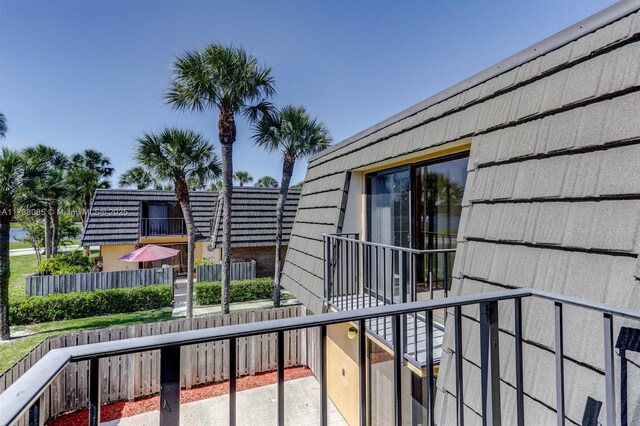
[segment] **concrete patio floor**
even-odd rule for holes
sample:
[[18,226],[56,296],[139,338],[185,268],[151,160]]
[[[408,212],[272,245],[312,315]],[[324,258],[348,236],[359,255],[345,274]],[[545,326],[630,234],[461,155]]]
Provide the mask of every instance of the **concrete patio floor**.
[[[319,421],[319,402],[320,387],[318,381],[313,377],[306,377],[285,382],[285,423],[291,425],[317,425]],[[277,383],[243,391],[237,392],[237,425],[250,425],[277,424],[276,409]],[[228,423],[228,412],[229,394],[181,405],[180,416],[181,424],[193,426],[203,425],[224,425]],[[106,426],[138,426],[157,425],[159,420],[159,411],[153,411],[100,424]],[[328,424],[336,426],[347,424],[330,399],[328,405]]]

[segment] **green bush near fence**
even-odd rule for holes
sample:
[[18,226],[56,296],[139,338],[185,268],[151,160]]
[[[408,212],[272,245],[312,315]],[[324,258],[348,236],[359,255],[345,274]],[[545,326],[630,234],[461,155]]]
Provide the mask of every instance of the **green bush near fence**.
[[170,305],[172,300],[171,295],[171,286],[165,285],[155,285],[151,286],[120,289],[101,290],[89,292],[76,292],[64,294],[56,294],[45,296],[31,296],[23,298],[11,303],[9,311],[9,320],[11,325],[20,325],[81,318],[110,314],[125,313],[162,308]]
[[82,251],[77,250],[67,253],[61,253],[50,259],[43,260],[38,267],[39,271],[49,275],[57,275],[92,272],[92,264],[90,258],[84,255]]
[[[231,281],[229,295],[230,303],[266,299],[271,299],[273,290],[273,279],[268,277],[266,278],[258,278],[250,280],[240,281]],[[195,300],[198,305],[216,305],[221,303],[221,282],[203,282],[195,284]]]

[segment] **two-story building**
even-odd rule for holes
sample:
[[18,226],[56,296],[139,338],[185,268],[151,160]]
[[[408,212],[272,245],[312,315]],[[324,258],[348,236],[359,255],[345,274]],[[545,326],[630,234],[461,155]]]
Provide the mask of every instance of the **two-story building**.
[[[186,273],[187,253],[187,232],[181,209],[172,191],[157,190],[105,189],[96,191],[81,242],[83,246],[99,246],[104,271],[158,267],[170,261],[179,273]],[[236,187],[233,192],[232,205],[232,258],[239,260],[256,260],[256,272],[258,276],[272,276],[274,269],[276,216],[275,212],[279,188],[268,188]],[[215,263],[221,259],[221,222],[222,210],[217,191],[194,191],[189,194],[196,228],[196,239],[195,259],[212,259]],[[145,244],[164,245],[181,251],[172,259],[138,264],[120,261],[121,256]],[[292,188],[286,204],[283,241],[287,245],[301,190]]]

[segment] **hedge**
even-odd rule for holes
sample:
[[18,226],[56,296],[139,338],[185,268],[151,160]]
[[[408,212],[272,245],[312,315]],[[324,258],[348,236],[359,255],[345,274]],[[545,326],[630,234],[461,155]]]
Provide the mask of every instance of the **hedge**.
[[[256,278],[256,279],[241,281],[231,281],[229,295],[230,303],[266,299],[271,299],[273,291],[273,278]],[[195,302],[200,305],[216,305],[221,303],[221,290],[222,286],[221,282],[204,282],[195,284]]]
[[89,317],[101,315],[124,313],[162,308],[171,305],[171,286],[165,285],[154,285],[152,286],[119,289],[101,290],[89,292],[76,292],[64,294],[54,294],[46,296],[32,296],[21,298],[10,305],[9,314],[10,325],[19,325]]

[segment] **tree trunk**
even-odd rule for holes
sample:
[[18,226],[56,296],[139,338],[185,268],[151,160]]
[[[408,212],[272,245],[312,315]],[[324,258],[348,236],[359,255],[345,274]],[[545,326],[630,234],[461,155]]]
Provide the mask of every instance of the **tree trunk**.
[[44,219],[44,244],[45,258],[48,259],[51,257],[51,228],[50,211],[48,205],[45,210]]
[[221,307],[222,313],[229,313],[230,309],[229,290],[230,286],[231,258],[231,210],[233,167],[232,149],[236,136],[236,130],[233,111],[225,110],[221,110],[219,116],[219,139],[221,144],[222,180],[223,224],[222,249],[222,267],[221,276],[222,280],[221,299]]
[[[10,269],[10,227],[11,213],[7,214],[0,214],[0,340],[7,340],[10,338],[9,319],[9,291]],[[12,207],[6,210],[10,211]]]
[[[86,191],[83,195],[83,211],[82,215],[83,229],[83,234],[86,230],[86,228],[90,211],[91,205],[91,194]],[[83,249],[85,256],[90,256],[91,251],[89,246],[85,246]]]
[[222,222],[223,233],[222,238],[222,267],[221,276],[222,280],[221,303],[221,307],[222,313],[229,313],[230,307],[229,291],[231,278],[231,215],[232,181],[232,151],[233,145],[225,143],[222,147],[222,179],[223,183],[222,188],[223,217]]
[[193,318],[194,288],[194,283],[193,279],[194,271],[195,233],[195,224],[190,204],[189,191],[186,181],[175,181],[175,193],[181,207],[187,230],[187,249],[188,254],[187,259],[187,301],[186,318]]
[[51,246],[51,254],[54,258],[57,255],[58,251],[60,237],[59,232],[59,225],[58,204],[58,200],[52,200],[50,204],[51,216],[52,227]]
[[281,299],[280,285],[282,265],[281,259],[282,255],[282,244],[283,224],[285,205],[288,194],[289,186],[295,163],[295,157],[285,154],[283,165],[282,179],[276,209],[276,235],[275,258],[275,267],[274,282],[273,297],[274,307],[280,307]]

